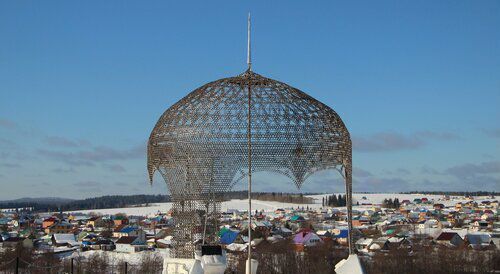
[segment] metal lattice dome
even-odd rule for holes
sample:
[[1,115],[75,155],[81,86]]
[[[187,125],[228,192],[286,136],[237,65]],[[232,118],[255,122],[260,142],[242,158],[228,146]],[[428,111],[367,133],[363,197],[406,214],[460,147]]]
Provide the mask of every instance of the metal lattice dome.
[[[346,180],[346,189],[349,195],[351,184],[351,142],[348,130],[337,113],[329,107],[303,92],[284,83],[264,77],[248,69],[244,74],[208,83],[193,91],[164,112],[151,133],[148,144],[148,171],[151,182],[155,171],[159,171],[166,181],[174,203],[174,210],[184,217],[177,222],[186,230],[187,223],[198,223],[202,220],[194,212],[201,210],[208,212],[217,213],[223,193],[229,191],[239,181],[248,176],[248,148],[247,143],[250,132],[252,152],[252,172],[265,171],[276,172],[288,176],[299,188],[310,175],[319,170],[335,168],[341,172]],[[179,237],[187,237],[188,231]],[[215,204],[210,211],[210,204]]]
[[303,92],[284,83],[248,71],[238,76],[221,79],[204,85],[192,92],[169,108],[160,118],[151,134],[148,145],[148,170],[151,181],[154,172],[158,169],[166,179],[172,194],[188,191],[186,183],[173,179],[180,169],[192,168],[196,175],[196,185],[191,179],[189,185],[201,194],[208,182],[219,191],[228,191],[245,174],[244,169],[247,165],[247,139],[248,87],[251,86],[252,164],[254,171],[271,171],[286,175],[299,187],[315,171],[343,166],[350,161],[351,147],[349,132],[339,116],[334,110]]

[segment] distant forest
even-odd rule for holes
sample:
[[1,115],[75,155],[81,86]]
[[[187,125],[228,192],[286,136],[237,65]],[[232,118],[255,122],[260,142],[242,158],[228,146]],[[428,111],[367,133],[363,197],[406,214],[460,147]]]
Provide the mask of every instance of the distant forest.
[[[109,208],[120,208],[141,205],[147,205],[153,203],[171,202],[170,195],[113,195],[77,200],[52,199],[42,198],[38,199],[34,198],[8,201],[0,201],[0,209],[11,209],[22,208],[37,212],[55,212],[62,211],[85,210]],[[303,204],[314,203],[314,199],[304,196],[306,194],[279,193],[275,192],[270,193],[260,192],[252,192],[252,198],[258,200],[283,202],[290,203]],[[248,191],[233,191],[224,194],[225,200],[238,199],[247,199]]]
[[105,196],[85,199],[81,200],[55,201],[46,201],[44,198],[39,201],[35,199],[30,199],[27,201],[8,201],[0,202],[0,208],[4,209],[17,208],[29,208],[33,211],[39,212],[80,210],[110,208],[119,208],[134,205],[154,203],[169,202],[171,198],[167,195],[113,195],[111,196]]
[[[306,204],[310,204],[314,203],[314,199],[304,195],[313,195],[311,194],[293,193],[271,192],[252,192],[252,199],[264,201],[273,201],[287,203]],[[232,191],[234,192],[229,192],[224,195],[226,200],[237,199],[248,199],[248,191]]]
[[401,192],[401,194],[418,194],[437,195],[441,195],[460,196],[499,196],[500,192],[480,191],[476,191],[472,192],[468,191],[411,191],[409,192]]

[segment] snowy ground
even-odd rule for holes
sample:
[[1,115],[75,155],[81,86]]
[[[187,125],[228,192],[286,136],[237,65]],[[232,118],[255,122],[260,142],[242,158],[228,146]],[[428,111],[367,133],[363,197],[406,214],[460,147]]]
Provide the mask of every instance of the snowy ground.
[[[108,209],[84,210],[76,211],[71,211],[71,213],[93,213],[106,215],[111,214],[124,213],[128,215],[139,216],[148,216],[153,215],[159,212],[164,212],[168,211],[171,207],[173,203],[158,203],[145,207],[114,208]],[[296,204],[267,201],[252,200],[252,208],[255,210],[273,211],[279,208],[288,208],[302,206],[307,206],[315,208],[321,207],[321,198],[318,203],[314,204]],[[248,199],[244,199],[242,200],[232,200],[222,203],[221,207],[222,211],[226,211],[230,209],[242,210],[246,210],[248,207]]]
[[[406,194],[388,193],[366,194],[362,193],[353,193],[353,204],[361,203],[381,204],[384,199],[389,198],[393,199],[398,198],[400,202],[404,200],[408,200],[413,201],[413,199],[426,197],[430,200],[434,200],[435,203],[441,203],[447,206],[451,206],[458,202],[467,201],[462,197],[456,197],[449,200],[445,200],[443,195]],[[149,216],[157,214],[159,212],[167,212],[171,207],[172,203],[158,203],[140,207],[117,208],[90,210],[70,211],[76,213],[93,213],[106,215],[111,214],[124,213],[128,215],[139,216]],[[317,208],[321,207],[322,198],[327,196],[329,194],[323,194],[319,195],[311,195],[307,196],[315,199],[315,204],[296,204],[276,202],[253,200],[252,203],[252,208],[256,210],[272,211],[278,208],[292,208],[302,207]],[[242,200],[232,200],[222,203],[222,211],[227,211],[228,209],[245,210],[248,208],[248,202],[247,198]],[[475,197],[475,201],[481,201],[487,199],[487,197]],[[362,198],[366,196],[366,200]]]
[[148,206],[140,207],[115,208],[103,209],[82,210],[76,211],[69,211],[69,213],[82,213],[86,214],[91,213],[106,215],[110,214],[113,215],[120,213],[122,213],[133,216],[148,216],[157,214],[159,212],[167,212],[171,207],[171,203],[155,203],[157,204],[152,204]]

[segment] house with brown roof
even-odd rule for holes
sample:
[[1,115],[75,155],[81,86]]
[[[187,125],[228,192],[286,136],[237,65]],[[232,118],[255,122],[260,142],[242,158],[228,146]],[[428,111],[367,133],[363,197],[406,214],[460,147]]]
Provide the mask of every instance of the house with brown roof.
[[117,252],[132,253],[141,251],[147,249],[146,241],[142,237],[136,236],[121,236],[115,243],[116,250]]
[[460,246],[464,244],[464,240],[462,239],[458,233],[452,232],[443,232],[434,240],[439,244],[441,244],[450,246],[451,245],[456,247]]
[[48,234],[63,234],[70,233],[73,231],[74,227],[72,224],[65,221],[59,221],[61,222],[57,222],[46,228],[45,229],[45,233]]

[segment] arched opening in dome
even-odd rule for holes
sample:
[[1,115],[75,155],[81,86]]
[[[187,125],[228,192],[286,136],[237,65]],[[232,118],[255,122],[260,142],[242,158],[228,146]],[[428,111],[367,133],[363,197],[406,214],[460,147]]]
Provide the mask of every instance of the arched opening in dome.
[[[299,187],[294,182],[294,178],[288,172],[273,170],[256,170],[252,172],[252,188],[253,192],[271,192],[294,193],[343,193],[346,191],[345,178],[342,167],[336,167],[327,169],[319,170],[309,174],[308,175]],[[246,191],[248,184],[248,178],[246,170],[240,170],[233,179],[227,192],[236,191]]]

